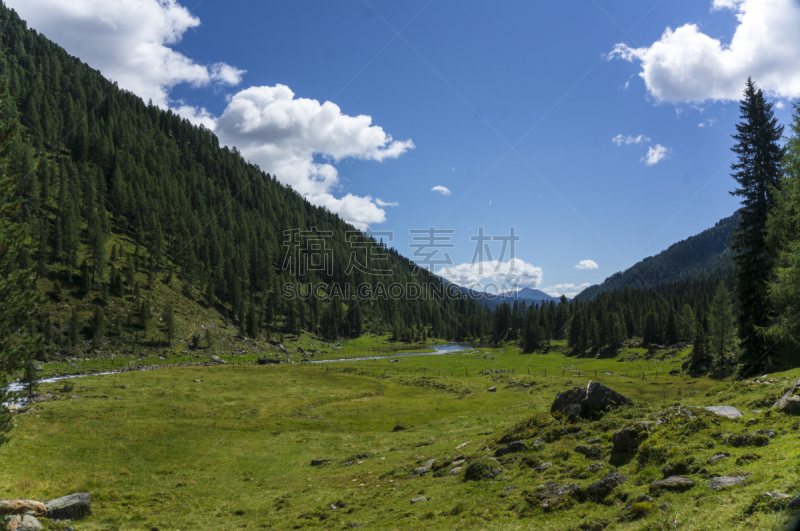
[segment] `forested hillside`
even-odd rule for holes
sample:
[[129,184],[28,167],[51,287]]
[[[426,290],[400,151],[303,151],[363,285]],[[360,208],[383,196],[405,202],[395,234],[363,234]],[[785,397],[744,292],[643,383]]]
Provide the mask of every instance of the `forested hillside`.
[[[299,333],[301,329],[324,338],[351,337],[364,333],[393,331],[412,341],[430,336],[460,339],[480,335],[488,314],[478,303],[438,297],[433,300],[367,296],[381,283],[428,285],[441,290],[441,280],[423,271],[414,272],[413,264],[392,249],[363,235],[348,235],[354,228],[326,210],[313,205],[255,165],[248,164],[235,149],[222,148],[213,133],[127,93],[26,25],[15,12],[0,4],[0,20],[3,29],[0,67],[14,102],[5,111],[18,114],[22,132],[13,140],[8,174],[18,178],[23,220],[29,224],[30,244],[19,265],[36,264],[40,289],[50,295],[40,319],[46,342],[52,347],[89,340],[144,338],[161,337],[152,324],[169,327],[163,319],[175,320],[174,314],[207,308],[251,338],[278,332]],[[300,277],[287,270],[286,230],[315,230],[325,235],[324,250],[332,268],[310,268]],[[372,268],[393,271],[390,278],[374,277],[358,267],[350,268],[351,252],[372,253]],[[288,300],[281,295],[284,283],[325,284],[314,298],[305,291]],[[295,244],[289,257],[303,263],[311,258],[309,248]],[[327,301],[333,284],[353,286],[353,293]],[[357,292],[354,287],[365,283],[373,289]]]
[[733,274],[734,264],[729,248],[729,238],[739,222],[738,213],[718,221],[715,226],[675,244],[658,254],[644,259],[623,272],[616,273],[608,278],[601,284],[591,286],[579,294],[576,298],[582,301],[592,300],[601,292],[610,292],[616,289],[621,290],[626,286],[645,289],[665,283],[671,283],[685,279],[714,279],[725,278]]

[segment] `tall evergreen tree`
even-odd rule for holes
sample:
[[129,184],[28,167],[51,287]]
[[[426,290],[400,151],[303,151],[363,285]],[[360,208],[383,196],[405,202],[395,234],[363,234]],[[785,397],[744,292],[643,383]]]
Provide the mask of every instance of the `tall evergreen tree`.
[[709,316],[710,346],[710,353],[718,358],[724,357],[726,352],[731,348],[734,336],[734,320],[730,293],[724,283],[720,281],[711,305]]
[[736,295],[739,303],[738,330],[742,351],[743,372],[747,373],[764,365],[769,351],[769,342],[757,331],[769,325],[769,308],[767,300],[767,284],[771,267],[771,259],[766,251],[765,230],[769,211],[775,201],[775,193],[780,187],[782,149],[779,144],[783,129],[774,117],[773,104],[766,101],[761,90],[749,78],[740,107],[740,122],[737,126],[736,143],[732,149],[737,154],[737,161],[732,165],[733,175],[739,186],[731,193],[742,199],[740,222],[731,240],[731,245],[738,268],[737,272]]

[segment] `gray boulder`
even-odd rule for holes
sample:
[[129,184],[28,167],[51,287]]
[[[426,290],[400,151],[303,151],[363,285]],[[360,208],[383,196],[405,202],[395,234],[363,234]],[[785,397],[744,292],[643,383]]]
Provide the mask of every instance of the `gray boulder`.
[[628,480],[628,477],[620,474],[616,471],[612,471],[600,480],[591,484],[587,487],[585,492],[586,496],[594,500],[601,500],[610,494],[614,489]]
[[514,441],[505,446],[504,446],[495,451],[495,457],[500,457],[507,454],[514,453],[518,453],[527,450],[527,446],[525,442],[521,441]]
[[743,413],[737,409],[731,406],[709,406],[701,408],[712,413],[718,416],[725,417],[729,419],[737,419],[743,417]]
[[785,413],[795,415],[800,415],[800,378],[795,380],[795,381],[789,391],[782,396],[772,407],[771,409]]
[[5,529],[11,531],[38,531],[44,529],[40,523],[34,516],[28,515],[16,515],[7,519],[6,525]]
[[555,416],[580,417],[589,418],[599,416],[607,409],[626,405],[632,402],[626,397],[599,382],[591,382],[586,388],[578,387],[558,393],[551,407],[551,414]]
[[421,476],[429,472],[435,462],[435,459],[429,459],[419,466],[413,469],[412,472],[413,474]]
[[707,462],[710,463],[716,462],[716,461],[730,457],[730,453],[718,453],[707,459]]
[[71,520],[80,519],[92,514],[91,507],[91,497],[89,493],[77,493],[46,502],[47,517],[53,519]]
[[751,474],[745,474],[747,475],[735,476],[724,476],[713,478],[709,481],[708,488],[710,490],[717,490],[723,488],[732,486],[741,485],[745,480],[751,476]]
[[689,478],[678,476],[672,476],[665,479],[655,481],[650,484],[650,492],[652,493],[661,491],[682,492],[690,489],[695,486],[694,482]]
[[497,390],[498,389],[494,386],[491,387],[487,389],[488,392],[496,392]]

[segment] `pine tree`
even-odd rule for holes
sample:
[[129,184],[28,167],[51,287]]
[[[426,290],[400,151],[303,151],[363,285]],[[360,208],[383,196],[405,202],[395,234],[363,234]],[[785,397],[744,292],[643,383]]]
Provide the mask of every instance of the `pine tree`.
[[32,403],[34,397],[39,384],[39,378],[32,358],[28,358],[25,363],[25,367],[21,381],[27,395],[28,403]]
[[711,365],[711,359],[708,353],[708,349],[707,338],[703,330],[703,326],[698,323],[695,327],[696,331],[695,337],[693,343],[693,350],[689,370],[690,373],[702,373],[707,371]]
[[742,349],[743,373],[748,373],[766,364],[770,348],[769,343],[757,330],[767,327],[770,321],[766,287],[771,267],[771,259],[766,251],[765,230],[769,211],[775,201],[775,192],[780,189],[781,160],[783,152],[779,144],[783,129],[774,117],[772,104],[766,101],[761,90],[748,78],[743,100],[740,105],[740,122],[737,126],[736,143],[732,149],[739,159],[732,165],[733,175],[739,186],[731,194],[742,198],[740,222],[731,240],[731,245],[738,268],[737,273],[736,293],[740,310],[738,316],[738,332]]
[[170,347],[171,345],[172,339],[175,334],[176,326],[174,311],[172,303],[168,303],[165,309],[163,318],[164,322],[164,330],[167,335],[167,342]]
[[730,293],[724,283],[720,281],[714,296],[709,313],[710,349],[710,353],[714,356],[720,358],[724,357],[727,350],[732,346],[734,334],[734,320]]

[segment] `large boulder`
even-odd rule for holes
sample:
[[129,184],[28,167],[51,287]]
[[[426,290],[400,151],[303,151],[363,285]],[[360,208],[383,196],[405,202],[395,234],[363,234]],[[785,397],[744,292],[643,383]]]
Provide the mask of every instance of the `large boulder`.
[[0,515],[10,515],[8,514],[18,515],[32,512],[37,516],[45,515],[46,509],[45,504],[32,500],[17,500],[0,500]]
[[781,412],[794,415],[800,415],[800,378],[795,380],[795,381],[789,391],[782,396],[772,407],[771,409],[780,411]]
[[713,478],[709,481],[708,488],[710,490],[716,490],[727,487],[733,486],[740,485],[746,481],[752,474],[744,474],[746,475],[732,476],[722,476]]
[[709,406],[701,408],[712,413],[718,416],[725,417],[729,419],[737,419],[743,417],[743,413],[737,409],[731,406]]
[[593,418],[600,415],[607,409],[626,405],[632,403],[628,398],[608,387],[598,382],[591,382],[586,388],[578,387],[558,393],[551,407],[551,415],[557,416]]
[[600,480],[589,485],[586,489],[585,493],[588,498],[598,501],[601,500],[607,496],[618,486],[624,483],[628,480],[628,477],[620,474],[616,471],[612,471]]
[[689,478],[678,476],[672,476],[665,479],[655,481],[650,484],[650,493],[657,493],[661,491],[682,492],[690,489],[695,486],[694,482]]
[[46,502],[47,517],[52,519],[71,520],[80,519],[92,514],[91,507],[91,497],[89,493],[77,493]]
[[500,457],[507,454],[514,453],[518,453],[527,450],[527,446],[525,442],[521,441],[514,441],[496,450],[495,457]]

